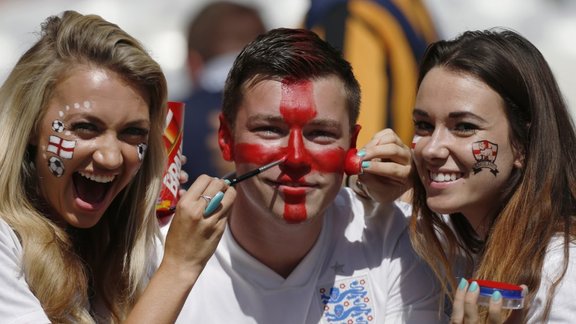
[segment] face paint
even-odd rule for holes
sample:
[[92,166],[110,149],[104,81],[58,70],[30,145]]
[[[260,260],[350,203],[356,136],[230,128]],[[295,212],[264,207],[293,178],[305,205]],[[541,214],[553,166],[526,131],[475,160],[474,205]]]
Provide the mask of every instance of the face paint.
[[142,143],[137,145],[137,149],[138,157],[139,161],[143,161],[147,149],[147,145],[144,143]]
[[61,177],[64,173],[65,171],[65,167],[61,159],[57,157],[53,156],[48,159],[48,167],[53,175],[57,177]]
[[494,162],[496,159],[498,151],[498,145],[485,140],[472,143],[472,151],[476,162],[473,166],[472,169],[475,174],[479,173],[483,168],[487,168],[491,170],[489,171],[496,176],[499,172],[495,163]]
[[52,123],[52,130],[58,133],[60,133],[64,131],[64,123],[62,121],[58,120],[54,120]]
[[71,159],[73,156],[74,149],[76,145],[76,141],[71,141],[60,138],[61,137],[51,135],[49,138],[49,143],[46,150],[49,152],[59,156],[65,159]]
[[[289,128],[288,141],[287,145],[283,147],[275,146],[266,146],[258,144],[239,143],[234,146],[234,156],[237,163],[249,163],[257,165],[263,165],[284,158],[285,162],[279,166],[282,172],[281,181],[292,182],[304,182],[306,175],[313,171],[324,173],[343,173],[346,152],[342,147],[319,149],[312,151],[307,147],[303,129],[317,114],[313,94],[313,87],[311,81],[295,82],[286,79],[281,85],[280,113]],[[284,212],[284,219],[289,222],[299,222],[307,219],[306,202],[306,192],[300,188],[291,188],[282,191],[285,203]]]

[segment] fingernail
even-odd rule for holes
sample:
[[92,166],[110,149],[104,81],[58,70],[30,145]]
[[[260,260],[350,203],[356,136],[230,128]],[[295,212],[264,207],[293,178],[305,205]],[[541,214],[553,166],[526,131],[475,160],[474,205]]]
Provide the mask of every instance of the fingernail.
[[203,216],[206,217],[210,216],[219,206],[224,196],[224,192],[220,191],[210,200],[210,202],[205,209]]
[[366,154],[366,153],[365,149],[362,149],[360,150],[355,154],[360,157],[364,157]]
[[499,291],[495,291],[492,295],[491,297],[492,301],[497,302],[502,298],[502,296],[500,292]]
[[227,183],[225,184],[229,186],[231,183],[231,181],[227,179],[224,179],[224,182]]
[[470,285],[468,291],[470,292],[474,292],[478,289],[478,285],[476,281],[473,281]]
[[467,284],[467,280],[465,278],[461,278],[460,282],[459,283],[458,288],[459,290],[463,290],[466,286]]
[[362,170],[363,169],[366,169],[370,167],[370,161],[363,161],[361,165]]

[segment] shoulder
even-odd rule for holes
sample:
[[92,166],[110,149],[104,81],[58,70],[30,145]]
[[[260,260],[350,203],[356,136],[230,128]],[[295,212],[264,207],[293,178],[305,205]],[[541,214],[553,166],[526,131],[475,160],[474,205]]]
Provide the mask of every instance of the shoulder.
[[[576,315],[576,303],[574,303],[574,291],[576,291],[576,242],[572,241],[566,246],[563,238],[556,236],[549,242],[542,269],[541,281],[528,315],[528,323],[535,323],[540,322],[547,302],[551,301],[551,308],[548,323],[563,323],[572,321],[575,313]],[[566,271],[560,279],[563,267],[566,266]],[[551,289],[557,281],[557,284],[551,296]]]
[[0,293],[0,317],[3,323],[48,323],[49,321],[36,297],[31,292],[27,284],[21,269],[22,255],[22,246],[16,234],[8,224],[0,217],[0,287],[3,287]]
[[0,243],[2,247],[2,253],[6,248],[14,253],[21,253],[22,247],[17,235],[11,227],[0,217]]

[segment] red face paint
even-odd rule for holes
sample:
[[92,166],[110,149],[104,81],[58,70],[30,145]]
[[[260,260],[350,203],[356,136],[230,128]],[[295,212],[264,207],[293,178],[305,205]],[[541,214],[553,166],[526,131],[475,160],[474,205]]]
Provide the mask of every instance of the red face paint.
[[[306,147],[303,129],[306,124],[316,117],[317,113],[313,96],[313,85],[311,81],[302,81],[296,82],[289,80],[284,80],[281,87],[282,93],[280,105],[280,112],[289,128],[289,135],[287,147],[266,146],[257,144],[237,143],[234,149],[236,162],[263,165],[282,158],[287,159],[279,166],[282,172],[280,181],[305,182],[305,176],[313,171],[324,173],[343,173],[346,151],[340,147],[334,148],[318,149],[311,151]],[[300,222],[306,220],[307,214],[305,203],[306,194],[302,187],[282,190],[285,204],[284,211],[284,219],[289,222]]]

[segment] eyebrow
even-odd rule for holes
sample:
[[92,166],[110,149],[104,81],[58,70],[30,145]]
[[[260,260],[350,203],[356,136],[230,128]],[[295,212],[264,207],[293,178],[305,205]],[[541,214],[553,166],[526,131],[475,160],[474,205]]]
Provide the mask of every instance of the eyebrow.
[[[286,121],[283,117],[278,115],[262,114],[256,114],[249,117],[248,122],[250,123],[257,122],[261,122],[263,121],[273,123],[286,123]],[[328,128],[339,128],[343,125],[340,122],[332,119],[314,119],[306,123],[313,126],[325,127]]]
[[[65,120],[68,121],[73,118],[84,118],[90,122],[92,123],[99,124],[106,124],[101,119],[93,115],[85,113],[86,112],[79,112],[79,113],[66,116]],[[150,128],[151,126],[151,121],[148,119],[143,118],[135,120],[129,121],[125,124],[125,126],[132,127],[136,126],[141,127],[145,127]]]
[[[455,112],[450,112],[448,115],[449,118],[454,119],[471,118],[477,120],[481,122],[485,122],[487,121],[483,118],[471,112],[465,111],[457,111]],[[413,113],[413,117],[419,116],[420,117],[429,117],[429,115],[427,112],[417,108],[414,108]]]

